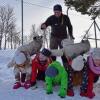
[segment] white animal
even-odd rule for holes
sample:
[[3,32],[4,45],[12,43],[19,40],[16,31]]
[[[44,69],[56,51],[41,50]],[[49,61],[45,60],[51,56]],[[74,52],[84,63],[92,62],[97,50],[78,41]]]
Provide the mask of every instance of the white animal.
[[57,49],[55,50],[56,49],[52,50],[51,51],[53,56],[61,56],[65,55],[67,57],[74,58],[80,55],[81,54],[83,54],[89,51],[90,49],[90,44],[88,40],[84,40],[79,43],[77,43],[69,42],[69,45],[67,40],[67,42],[63,42],[66,44],[63,44],[63,48],[58,50]]

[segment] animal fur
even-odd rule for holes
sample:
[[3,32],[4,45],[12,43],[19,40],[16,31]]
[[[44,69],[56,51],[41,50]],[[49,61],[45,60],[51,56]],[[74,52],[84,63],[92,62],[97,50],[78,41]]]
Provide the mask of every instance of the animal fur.
[[81,54],[83,54],[89,51],[90,47],[90,44],[88,40],[84,40],[84,41],[79,42],[81,43],[76,43],[65,46],[61,49],[57,50],[58,49],[51,50],[53,56],[61,56],[65,55],[67,57],[71,57],[75,56],[76,57]]
[[27,60],[31,61],[31,56],[34,54],[38,53],[40,50],[42,46],[43,41],[41,36],[36,36],[38,37],[34,37],[32,42],[28,43],[30,44],[23,45],[17,48],[17,51],[16,49],[15,54],[11,61],[9,62],[8,67],[13,67],[15,64],[14,58],[19,52],[23,52],[27,58]]

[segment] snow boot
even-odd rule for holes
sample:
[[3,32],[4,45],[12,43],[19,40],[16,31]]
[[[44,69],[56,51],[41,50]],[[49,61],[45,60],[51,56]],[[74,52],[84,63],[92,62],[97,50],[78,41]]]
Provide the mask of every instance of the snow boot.
[[95,93],[93,92],[91,93],[80,93],[80,97],[81,96],[87,97],[91,99],[95,96]]
[[85,97],[87,97],[87,93],[82,92],[81,91],[80,96]]
[[87,97],[91,99],[95,96],[95,93],[93,92],[91,93],[87,93]]
[[73,90],[68,90],[67,93],[68,96],[74,96],[74,94]]
[[24,88],[27,89],[31,87],[31,83],[30,80],[27,80],[24,85]]
[[16,82],[13,87],[13,89],[17,89],[21,87],[21,83],[20,82]]

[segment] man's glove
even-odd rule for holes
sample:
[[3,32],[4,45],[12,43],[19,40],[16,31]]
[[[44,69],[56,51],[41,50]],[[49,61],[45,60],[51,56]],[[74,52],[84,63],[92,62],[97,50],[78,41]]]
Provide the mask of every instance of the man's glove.
[[61,98],[65,98],[66,94],[66,89],[60,89],[59,94],[58,94]]
[[43,23],[41,26],[42,31],[43,30],[46,29],[46,25]]

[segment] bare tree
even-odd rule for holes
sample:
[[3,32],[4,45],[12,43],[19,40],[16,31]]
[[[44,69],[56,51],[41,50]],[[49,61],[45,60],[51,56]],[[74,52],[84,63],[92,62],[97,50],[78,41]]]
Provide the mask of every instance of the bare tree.
[[77,12],[81,12],[83,14],[87,14],[92,16],[93,17],[100,16],[100,0],[63,0],[66,2],[64,2],[66,6],[70,7],[74,7]]
[[[7,44],[7,38],[11,32],[10,31],[12,31],[12,28],[15,27],[15,16],[14,16],[14,11],[13,8],[11,8],[10,6],[7,5],[7,6],[2,6],[0,7],[0,49],[1,49],[2,41],[4,35],[4,39],[5,39],[4,49],[6,49],[6,44]],[[14,29],[15,29],[15,28]]]
[[[8,44],[9,42],[12,50],[13,48],[16,49],[17,45],[19,46],[20,44],[21,39],[20,38],[20,32],[18,32],[16,31],[16,27],[13,23],[10,27],[9,32],[8,36],[7,34],[7,38]],[[14,45],[14,47],[12,46]]]
[[14,49],[16,49],[19,45],[20,47],[21,41],[19,33],[12,33],[14,34],[10,34],[8,38],[7,36],[8,46],[9,48]]
[[30,40],[27,40],[30,38],[26,36],[28,35],[24,35],[23,38],[23,44],[26,44],[30,42]]
[[5,21],[6,17],[5,16],[5,7],[0,7],[0,49],[2,48],[1,44],[2,46],[3,33],[4,33]]
[[13,44],[15,49],[18,43],[19,44],[20,44],[20,40],[19,33],[21,32],[17,32],[16,29],[16,22],[15,24],[16,20],[14,12],[14,9],[12,8],[8,5],[6,6],[0,6],[0,48],[1,50],[2,41],[3,37],[5,41],[4,48],[5,49],[6,49],[7,41],[9,45],[9,42],[12,50],[13,46]]
[[6,14],[5,17],[6,15],[5,28],[5,35],[4,33],[5,39],[5,44],[4,49],[6,49],[7,39],[7,34],[8,36],[11,32],[10,31],[14,28],[15,30],[15,20],[13,8],[12,8],[8,6],[6,8],[6,12],[5,10]]
[[19,45],[20,47],[21,41],[20,36],[20,32],[16,32],[18,33],[15,33],[13,39],[14,49],[16,49]]

